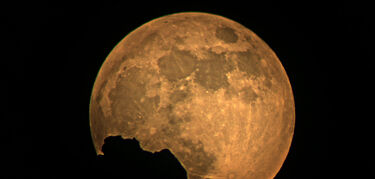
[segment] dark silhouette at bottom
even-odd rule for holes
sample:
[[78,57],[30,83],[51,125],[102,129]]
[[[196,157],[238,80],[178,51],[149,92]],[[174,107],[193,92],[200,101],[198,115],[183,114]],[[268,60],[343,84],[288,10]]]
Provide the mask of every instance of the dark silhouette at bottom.
[[159,152],[152,153],[141,149],[139,143],[135,138],[131,139],[124,139],[120,136],[110,136],[105,139],[105,143],[102,147],[102,151],[105,155],[99,155],[97,159],[99,167],[105,170],[105,173],[109,174],[114,177],[131,178],[162,178],[164,179],[171,178],[175,179],[186,178],[187,175],[185,170],[179,162],[175,157],[168,149],[164,149]]

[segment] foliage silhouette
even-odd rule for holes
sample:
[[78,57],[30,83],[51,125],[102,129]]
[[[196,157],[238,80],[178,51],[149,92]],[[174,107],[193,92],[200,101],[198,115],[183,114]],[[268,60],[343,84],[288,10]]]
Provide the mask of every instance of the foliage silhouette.
[[97,159],[98,165],[106,173],[116,177],[133,178],[161,178],[165,179],[170,178],[176,179],[183,178],[187,178],[186,171],[179,162],[174,156],[168,149],[164,149],[159,152],[154,153],[142,150],[138,142],[135,138],[131,139],[124,139],[120,136],[110,136],[105,139],[105,143],[102,147],[102,151],[105,155],[98,155]]

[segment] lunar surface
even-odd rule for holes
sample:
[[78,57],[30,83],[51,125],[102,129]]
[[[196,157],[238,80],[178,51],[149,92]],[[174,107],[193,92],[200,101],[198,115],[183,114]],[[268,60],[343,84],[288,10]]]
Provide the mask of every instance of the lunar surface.
[[218,15],[194,12],[172,14],[155,19],[137,28],[116,45],[103,64],[99,72],[93,88],[90,106],[90,124],[93,141],[98,154],[102,154],[101,148],[106,137],[121,135],[124,139],[136,137],[143,150],[154,152],[169,149],[176,157],[185,169],[189,178],[273,178],[282,166],[290,147],[294,131],[295,117],[294,99],[290,83],[286,73],[278,58],[268,45],[253,32],[237,22]]

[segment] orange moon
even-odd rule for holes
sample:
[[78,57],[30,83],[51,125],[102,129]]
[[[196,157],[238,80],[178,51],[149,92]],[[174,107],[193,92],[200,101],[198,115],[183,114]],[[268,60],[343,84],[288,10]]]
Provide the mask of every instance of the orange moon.
[[152,152],[168,149],[172,152],[186,170],[188,178],[273,178],[280,169],[288,153],[294,132],[295,116],[294,98],[288,77],[279,59],[269,46],[253,32],[239,23],[218,15],[196,12],[172,14],[158,18],[144,24],[130,33],[116,45],[104,62],[98,74],[93,88],[90,105],[90,124],[93,141],[98,154],[102,154],[101,148],[106,137],[121,135],[124,139],[136,137],[142,149]]

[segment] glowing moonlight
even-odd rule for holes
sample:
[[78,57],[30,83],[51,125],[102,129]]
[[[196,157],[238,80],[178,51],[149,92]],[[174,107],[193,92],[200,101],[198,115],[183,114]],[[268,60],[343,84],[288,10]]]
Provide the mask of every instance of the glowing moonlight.
[[250,30],[238,23],[218,15],[203,13],[178,13],[158,18],[143,25],[126,36],[111,52],[100,69],[93,89],[90,107],[90,123],[93,140],[98,154],[102,154],[101,147],[106,137],[120,135],[124,138],[136,138],[143,149],[153,152],[167,148],[172,152],[185,168],[189,178],[271,178],[276,175],[287,155],[293,136],[295,117],[294,101],[290,83],[284,68],[275,54],[266,43]]

